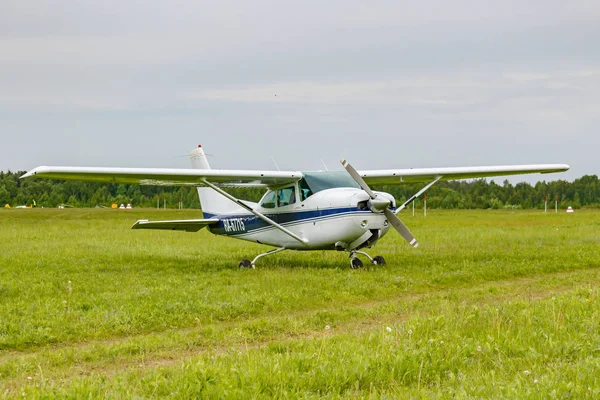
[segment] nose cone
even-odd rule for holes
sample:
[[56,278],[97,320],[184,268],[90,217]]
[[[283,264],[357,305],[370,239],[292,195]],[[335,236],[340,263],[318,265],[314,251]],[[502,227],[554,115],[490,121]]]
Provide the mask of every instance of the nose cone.
[[377,191],[379,192],[375,192],[378,196],[380,198],[384,198],[388,200],[390,205],[394,208],[396,207],[396,203],[394,197],[390,194],[385,192],[381,192]]
[[355,193],[350,197],[350,206],[369,209],[375,212],[383,212],[383,210],[389,207],[395,208],[396,205],[394,197],[388,193],[384,192],[374,192],[377,198],[371,199],[370,197],[365,191],[357,189]]
[[387,198],[384,196],[378,195],[375,199],[371,199],[368,201],[369,207],[373,212],[382,212],[391,205],[391,201]]

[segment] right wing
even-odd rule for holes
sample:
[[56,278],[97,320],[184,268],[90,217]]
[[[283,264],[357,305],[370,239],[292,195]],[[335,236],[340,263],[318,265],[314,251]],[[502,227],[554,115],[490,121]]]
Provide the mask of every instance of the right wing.
[[357,171],[366,183],[370,185],[376,185],[383,184],[390,185],[414,182],[423,182],[432,181],[438,178],[442,180],[450,180],[467,179],[537,173],[542,173],[542,174],[567,171],[570,167],[565,164],[533,164],[529,165],[482,166],[470,167],[461,167],[427,168],[375,170],[367,170]]
[[216,218],[212,218],[210,219],[175,220],[161,221],[138,220],[132,227],[132,229],[149,229],[170,230],[174,230],[190,232],[196,232],[208,225],[217,224],[220,220]]
[[131,168],[39,166],[26,173],[21,178],[36,176],[43,178],[76,180],[115,183],[151,185],[178,186],[204,186],[204,179],[218,186],[225,187],[256,187],[261,188],[286,186],[300,180],[304,175],[299,171],[272,171],[238,170],[188,169],[156,168]]

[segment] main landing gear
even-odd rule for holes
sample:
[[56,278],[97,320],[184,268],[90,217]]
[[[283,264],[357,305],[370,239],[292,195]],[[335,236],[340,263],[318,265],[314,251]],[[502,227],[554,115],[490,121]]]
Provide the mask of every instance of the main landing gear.
[[356,255],[359,254],[366,256],[370,261],[374,265],[385,265],[386,263],[385,259],[381,256],[377,256],[373,257],[366,253],[361,251],[354,250],[350,252],[350,265],[352,269],[357,269],[363,267],[363,262]]
[[239,268],[250,268],[255,269],[255,263],[259,258],[270,255],[286,250],[286,248],[282,247],[258,255],[251,261],[250,261],[246,259],[241,260],[239,264]]
[[[386,263],[385,259],[381,256],[372,257],[365,252],[356,250],[352,250],[354,251],[350,251],[350,265],[352,269],[358,269],[363,267],[363,262],[359,259],[357,255],[359,254],[367,257],[373,265],[385,265]],[[255,264],[258,259],[262,257],[274,254],[282,251],[287,249],[282,247],[257,255],[252,261],[245,259],[241,260],[238,265],[239,268],[250,268],[255,269]]]

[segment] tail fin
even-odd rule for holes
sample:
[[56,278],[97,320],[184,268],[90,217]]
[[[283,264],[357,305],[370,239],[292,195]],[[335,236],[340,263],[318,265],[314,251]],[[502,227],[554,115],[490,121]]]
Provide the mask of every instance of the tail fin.
[[[212,189],[207,187],[197,187],[201,208],[205,218],[211,218],[216,215],[226,214],[235,212],[240,209],[239,205],[233,202]],[[193,168],[200,169],[210,169],[210,166],[201,145],[200,145],[189,154],[191,162]]]

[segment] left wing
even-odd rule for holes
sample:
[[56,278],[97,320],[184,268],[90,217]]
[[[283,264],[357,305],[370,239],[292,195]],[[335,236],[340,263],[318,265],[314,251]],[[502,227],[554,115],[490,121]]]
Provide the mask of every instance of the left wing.
[[138,220],[132,227],[132,229],[149,229],[170,230],[174,230],[190,232],[196,232],[208,225],[216,224],[220,221],[216,217],[211,219],[202,219],[180,220],[160,221]]
[[187,169],[151,168],[122,168],[88,167],[40,166],[26,173],[21,178],[36,176],[44,178],[132,184],[175,186],[205,186],[204,179],[218,186],[227,187],[277,187],[292,184],[302,178],[303,174],[297,171],[274,171],[240,170]]
[[366,183],[375,185],[384,184],[398,184],[414,182],[425,182],[434,180],[440,178],[440,180],[453,180],[512,175],[538,173],[550,173],[567,171],[570,167],[565,164],[534,164],[530,165],[483,166],[471,167],[429,168],[401,169],[377,170],[367,170],[357,171]]

